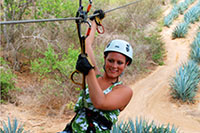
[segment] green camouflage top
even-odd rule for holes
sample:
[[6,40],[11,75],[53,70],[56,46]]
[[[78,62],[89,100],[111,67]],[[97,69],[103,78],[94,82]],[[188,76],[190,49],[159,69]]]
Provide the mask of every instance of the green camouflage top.
[[[109,120],[114,124],[117,122],[120,111],[119,109],[110,111],[101,110],[97,109],[93,106],[92,102],[89,96],[89,91],[88,86],[85,91],[86,95],[85,96],[85,101],[87,102],[88,106],[89,109],[95,111],[93,112],[98,112]],[[88,126],[87,121],[85,114],[85,112],[81,111],[79,111],[75,119],[72,124],[72,128],[74,132],[76,132],[81,133],[86,132]],[[75,106],[74,110],[76,111],[82,108],[83,106],[82,100],[83,98],[83,91],[81,91],[79,98]],[[104,131],[99,127],[97,123],[93,122],[94,126],[95,124],[96,132],[99,133],[109,133],[112,131],[108,130]],[[122,82],[118,82],[109,87],[105,90],[103,91],[105,95],[106,94],[112,91],[112,88],[117,85],[122,84]]]

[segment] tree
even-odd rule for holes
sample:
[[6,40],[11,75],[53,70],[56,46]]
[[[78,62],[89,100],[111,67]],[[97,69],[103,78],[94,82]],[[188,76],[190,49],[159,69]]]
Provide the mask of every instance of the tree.
[[[4,2],[0,3],[1,9],[1,15],[0,13],[1,20],[6,21],[21,20],[23,15],[24,14],[26,9],[33,3],[33,0],[4,0],[2,1]],[[6,51],[12,51],[12,57],[14,69],[19,69],[19,64],[17,60],[17,49],[19,48],[14,45],[16,36],[18,35],[18,29],[20,29],[21,25],[4,25],[2,26],[1,27],[1,32],[4,34],[1,34],[1,43],[5,44],[4,48],[5,48]],[[5,55],[6,59],[8,56],[9,55]]]

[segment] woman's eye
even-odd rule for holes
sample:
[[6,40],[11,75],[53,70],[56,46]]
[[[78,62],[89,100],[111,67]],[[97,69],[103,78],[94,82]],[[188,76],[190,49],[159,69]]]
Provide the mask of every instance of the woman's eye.
[[120,61],[118,61],[118,62],[116,63],[120,65],[124,63]]
[[107,60],[111,63],[115,62],[113,61],[115,60],[109,59]]

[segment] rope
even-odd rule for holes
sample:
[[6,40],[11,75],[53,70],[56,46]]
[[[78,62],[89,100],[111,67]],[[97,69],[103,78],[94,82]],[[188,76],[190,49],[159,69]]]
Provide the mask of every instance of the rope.
[[[44,22],[48,22],[61,21],[76,20],[80,20],[83,18],[79,17],[70,17],[68,18],[60,18],[50,19],[46,19],[30,20],[24,20],[10,21],[6,21],[0,22],[0,25],[17,24],[32,23]],[[103,11],[106,13],[111,12],[115,10],[123,8],[136,3],[142,0],[136,0],[138,1],[131,2],[125,5],[120,6],[109,10]],[[100,14],[92,14],[94,15],[90,15],[89,18],[91,18],[91,17],[99,15]]]

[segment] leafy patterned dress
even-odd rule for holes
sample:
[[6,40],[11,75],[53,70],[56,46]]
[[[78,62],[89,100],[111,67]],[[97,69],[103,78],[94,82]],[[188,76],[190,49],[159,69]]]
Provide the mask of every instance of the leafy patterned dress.
[[[76,113],[77,111],[79,112],[78,113],[75,119],[72,124],[72,126],[73,132],[82,133],[86,132],[88,125],[85,112],[82,111],[80,109],[83,107],[83,91],[81,91],[79,98],[76,104],[74,109]],[[108,111],[96,109],[93,105],[91,100],[89,96],[89,91],[88,86],[85,91],[85,100],[87,103],[88,109],[93,110],[91,111],[97,112],[104,116],[105,118],[109,120],[114,124],[117,122],[120,111],[119,109],[115,110]],[[112,131],[108,130],[105,130],[99,125],[95,122],[92,123],[95,125],[96,133],[109,133]],[[121,81],[112,85],[102,92],[104,92],[104,94],[107,94],[112,91],[112,88],[118,85],[123,83]]]

